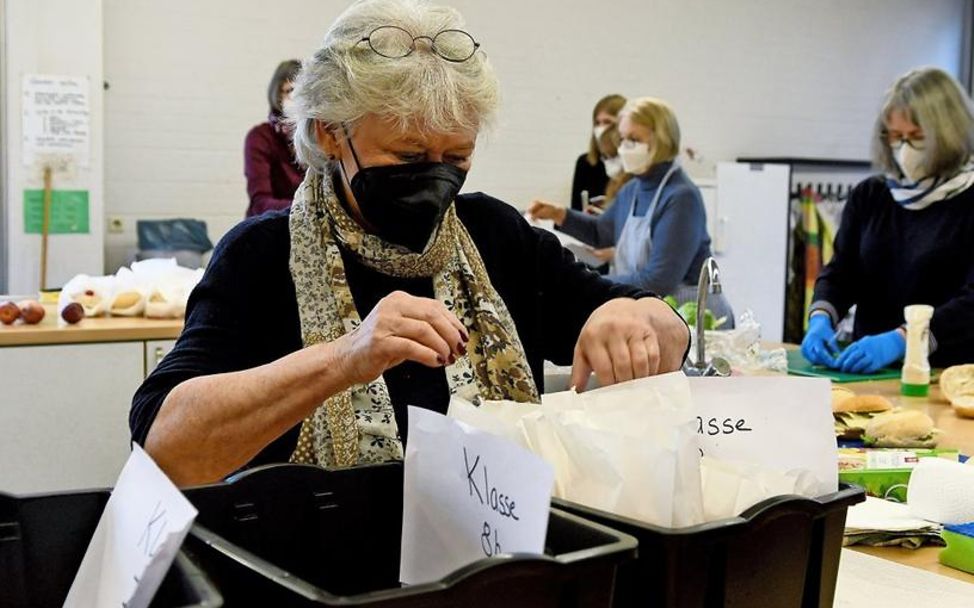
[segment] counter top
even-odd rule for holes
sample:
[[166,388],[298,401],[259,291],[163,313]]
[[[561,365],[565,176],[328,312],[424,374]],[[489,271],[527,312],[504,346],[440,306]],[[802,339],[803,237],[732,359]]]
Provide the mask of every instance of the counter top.
[[[974,419],[968,419],[957,416],[947,400],[942,395],[937,385],[932,385],[929,396],[924,398],[905,397],[899,394],[899,380],[885,380],[850,383],[841,385],[861,394],[880,394],[890,399],[894,405],[925,412],[933,419],[936,427],[945,432],[938,447],[955,448],[965,455],[974,455]],[[927,546],[914,550],[895,547],[865,547],[853,546],[853,550],[970,583],[974,583],[973,575],[939,564],[938,557],[941,547]]]
[[59,319],[55,305],[45,305],[46,315],[40,324],[31,325],[19,323],[9,326],[0,325],[0,347],[115,342],[153,340],[169,340],[177,338],[182,330],[184,320],[180,319],[161,320],[138,317],[120,317],[86,318],[76,325],[68,325]]
[[[974,456],[974,419],[963,418],[957,415],[948,401],[943,397],[937,384],[932,384],[927,398],[905,397],[900,394],[900,382],[896,379],[891,380],[854,382],[838,385],[849,389],[860,395],[878,394],[888,398],[894,406],[923,411],[933,419],[935,426],[944,432],[938,447],[958,449],[964,455]],[[897,547],[874,547],[854,546],[849,549],[970,583],[974,583],[974,575],[939,564],[938,558],[941,546],[927,546],[914,550]],[[762,343],[763,348],[783,347],[790,349],[798,346],[775,343]]]

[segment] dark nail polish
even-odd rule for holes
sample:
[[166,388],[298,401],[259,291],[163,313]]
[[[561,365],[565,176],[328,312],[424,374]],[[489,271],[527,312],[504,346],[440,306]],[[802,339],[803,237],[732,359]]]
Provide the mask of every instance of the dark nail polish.
[[470,342],[469,341],[469,334],[465,331],[461,331],[461,337],[464,343]]
[[466,349],[466,343],[459,343],[457,344],[457,348],[456,350],[458,355],[462,355],[465,353]]
[[448,364],[451,365],[455,363],[456,361],[456,356],[452,354],[451,353],[449,360],[448,359]]
[[437,356],[437,361],[441,366],[445,366],[447,362],[446,361],[442,356]]

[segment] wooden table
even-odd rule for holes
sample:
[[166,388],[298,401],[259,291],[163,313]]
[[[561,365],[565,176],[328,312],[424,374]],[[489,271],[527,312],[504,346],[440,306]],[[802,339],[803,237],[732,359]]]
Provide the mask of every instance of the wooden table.
[[[934,421],[935,426],[945,432],[938,447],[958,449],[964,455],[974,455],[974,419],[967,419],[957,416],[947,400],[941,394],[938,385],[932,385],[929,396],[925,398],[913,398],[900,395],[899,380],[887,380],[841,384],[859,394],[879,394],[887,397],[897,406],[926,412]],[[915,550],[890,547],[861,547],[855,546],[851,549],[974,584],[974,575],[941,565],[937,560],[941,547],[926,546]]]
[[59,319],[55,305],[45,305],[46,315],[40,324],[28,325],[19,322],[10,326],[0,325],[0,347],[13,346],[119,342],[147,340],[168,340],[178,338],[183,326],[183,319],[148,319],[140,317],[118,317],[86,318],[76,325],[68,325]]

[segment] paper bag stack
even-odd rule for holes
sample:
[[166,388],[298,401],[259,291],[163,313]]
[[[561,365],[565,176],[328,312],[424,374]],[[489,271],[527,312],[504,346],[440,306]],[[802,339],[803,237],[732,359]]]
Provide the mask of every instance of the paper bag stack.
[[[708,382],[705,388],[692,391],[690,380],[680,372],[624,383],[581,393],[568,391],[544,395],[541,405],[496,401],[476,405],[455,397],[447,414],[480,429],[509,438],[540,455],[556,469],[555,497],[660,526],[678,528],[734,516],[771,495],[792,494],[814,497],[837,489],[837,470],[827,385],[821,390],[821,407],[804,414],[820,424],[792,425],[796,434],[810,435],[807,463],[795,452],[784,458],[754,449],[773,425],[761,417],[795,417],[786,409],[756,408],[746,419],[712,414],[714,409],[734,409],[734,386],[740,391],[741,381],[763,381],[780,394],[787,378],[699,379]],[[726,382],[727,404],[709,402],[722,400],[711,382]],[[788,446],[788,436],[774,436]],[[809,410],[808,403],[796,402],[796,406]]]

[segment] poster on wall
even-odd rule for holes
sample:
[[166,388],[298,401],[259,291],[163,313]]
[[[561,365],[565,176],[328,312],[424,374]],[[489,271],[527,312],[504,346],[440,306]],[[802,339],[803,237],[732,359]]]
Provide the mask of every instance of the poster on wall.
[[[49,234],[86,234],[90,233],[89,218],[89,191],[77,190],[52,190],[51,211],[49,221]],[[43,197],[44,190],[25,190],[23,205],[24,230],[25,234],[42,234],[44,208]]]
[[84,168],[89,167],[90,145],[90,126],[89,81],[87,77],[27,74],[23,79],[22,120],[23,146],[22,154],[24,166],[32,166],[47,159],[57,159],[62,162],[66,160]]

